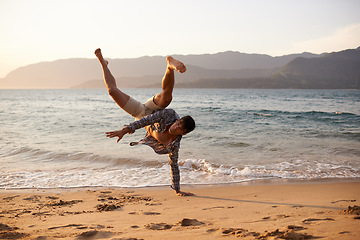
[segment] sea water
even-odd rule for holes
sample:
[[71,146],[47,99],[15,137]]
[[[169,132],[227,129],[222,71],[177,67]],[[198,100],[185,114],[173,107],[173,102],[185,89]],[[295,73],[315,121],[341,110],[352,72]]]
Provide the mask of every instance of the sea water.
[[[267,90],[223,89],[175,89],[173,101],[169,107],[175,109],[180,116],[192,115],[197,125],[194,131],[183,137],[179,157],[182,184],[213,184],[251,181],[259,179],[289,179],[360,178],[360,91],[354,90]],[[148,146],[130,146],[129,142],[140,140],[145,134],[145,129],[140,129],[131,135],[127,135],[118,143],[113,139],[106,138],[104,132],[118,130],[133,120],[115,104],[104,89],[87,90],[69,89],[67,90],[0,90],[0,188],[49,188],[95,186],[139,187],[171,185],[168,155],[158,155]],[[142,102],[157,93],[159,89],[127,89],[123,91]]]

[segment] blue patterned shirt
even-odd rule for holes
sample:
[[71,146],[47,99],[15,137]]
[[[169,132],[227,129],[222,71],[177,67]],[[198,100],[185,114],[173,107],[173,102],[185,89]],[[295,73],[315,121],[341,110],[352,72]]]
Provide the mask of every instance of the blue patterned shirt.
[[[147,132],[146,137],[138,142],[131,142],[130,145],[133,146],[139,144],[143,144],[152,147],[154,151],[158,154],[169,154],[169,163],[171,168],[172,188],[176,191],[180,191],[180,175],[178,163],[178,154],[180,147],[180,143],[182,136],[178,136],[175,140],[166,146],[161,143],[153,137]],[[162,109],[140,119],[125,126],[133,131],[150,125],[153,131],[164,132],[168,126],[173,124],[179,117],[177,113],[172,109]]]

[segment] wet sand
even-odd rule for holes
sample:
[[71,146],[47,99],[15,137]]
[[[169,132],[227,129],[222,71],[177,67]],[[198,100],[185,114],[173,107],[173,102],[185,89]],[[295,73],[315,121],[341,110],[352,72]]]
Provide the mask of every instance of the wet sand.
[[39,240],[52,239],[190,239],[313,239],[360,239],[360,180],[347,181],[287,182],[259,182],[248,184],[240,184],[205,186],[184,186],[182,190],[192,192],[196,196],[186,197],[177,197],[169,187],[151,188],[97,188],[0,190],[0,239],[35,239]]

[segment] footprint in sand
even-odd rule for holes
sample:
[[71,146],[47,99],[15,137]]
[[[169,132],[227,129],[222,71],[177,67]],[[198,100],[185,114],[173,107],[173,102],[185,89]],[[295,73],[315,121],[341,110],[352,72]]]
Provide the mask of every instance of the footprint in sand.
[[235,228],[230,228],[228,229],[221,229],[221,232],[226,235],[230,234],[234,234],[235,235],[239,233],[241,233],[245,231],[248,231],[240,228],[233,229]]
[[352,208],[352,206],[348,206],[348,208],[347,209],[342,211],[343,214],[349,214],[360,215],[360,207],[356,205],[355,204]]
[[308,224],[313,223],[311,222],[326,221],[335,221],[334,219],[330,218],[319,219],[315,218],[310,218],[303,220],[303,223]]
[[[155,212],[142,212],[143,215],[161,215],[161,213]],[[139,215],[139,213],[137,212],[130,212],[127,214],[132,215]]]
[[145,224],[145,228],[152,230],[164,230],[171,229],[173,225],[168,224],[164,223],[151,223],[146,225]]
[[178,223],[182,226],[196,226],[203,225],[206,223],[201,222],[196,219],[189,219],[185,218],[183,219]]
[[[152,230],[165,230],[170,229],[174,226],[169,224],[163,223],[152,223],[150,224],[145,225],[145,228]],[[206,224],[202,222],[201,222],[196,219],[189,219],[185,218],[183,219],[176,224],[179,224],[181,226],[198,226]]]
[[143,212],[144,215],[159,215],[162,213],[154,212]]
[[0,231],[9,231],[16,230],[19,228],[14,227],[16,228],[13,228],[5,224],[0,223]]
[[234,235],[237,237],[246,237],[251,236],[256,237],[260,235],[260,233],[254,232],[249,232],[248,230],[240,228],[223,228],[219,229],[210,229],[206,232],[213,232],[217,231],[218,232],[224,236]]
[[90,231],[84,232],[80,234],[76,237],[76,239],[81,240],[90,239],[94,239],[109,238],[113,236],[115,234],[111,232],[100,231],[94,230],[92,231]]
[[216,207],[204,208],[201,210],[208,210],[221,209],[228,208],[229,209],[234,208],[234,206],[230,206],[226,207],[222,206],[214,206]]
[[23,198],[23,200],[28,201],[39,202],[40,201],[42,197],[39,195],[35,195],[25,198]]
[[145,203],[146,206],[157,206],[162,205],[162,203]]
[[101,194],[112,194],[112,191],[100,191]]
[[1,232],[0,235],[0,239],[21,239],[19,238],[29,237],[29,234],[22,233],[16,232]]
[[288,225],[288,227],[286,228],[296,231],[307,229],[301,226],[292,225]]
[[284,231],[280,231],[278,228],[277,230],[269,232],[265,232],[265,233],[256,237],[259,239],[268,239],[269,237],[273,239],[275,236],[275,239],[279,239],[277,238],[284,239],[294,240],[299,239],[312,239],[317,237],[303,233],[298,233],[291,229],[287,229]]
[[45,236],[39,236],[35,238],[33,239],[35,240],[45,240],[49,239]]
[[53,207],[64,206],[68,205],[72,205],[83,202],[83,200],[77,200],[65,201],[60,199],[59,201],[52,201],[44,205],[46,206]]
[[[261,234],[257,232],[251,232],[245,229],[239,228],[222,228],[217,230],[219,232],[224,236],[234,235],[237,237],[254,237],[257,239],[267,239],[269,238],[274,239],[272,238],[279,239],[277,238],[284,239],[294,240],[303,239],[310,239],[315,238],[311,235],[309,235],[305,233],[298,233],[294,231],[296,231],[305,229],[305,228],[298,226],[289,225],[288,228],[283,231],[281,231],[278,229],[274,231],[265,231],[265,233]],[[216,230],[217,229],[211,229],[206,232],[215,232]]]
[[59,199],[59,197],[53,196],[47,196],[46,198],[48,199],[55,200]]
[[122,205],[108,204],[100,204],[96,206],[97,211],[101,212],[104,211],[112,211],[118,209],[122,207]]
[[84,226],[81,224],[69,224],[67,225],[52,227],[48,228],[48,230],[52,230],[62,228],[69,228],[74,227],[78,229],[81,229],[79,228]]
[[295,209],[299,208],[303,208],[305,206],[299,205],[295,205],[293,206],[291,207],[293,208],[297,208]]
[[356,202],[356,200],[337,200],[335,201],[330,202],[332,203],[345,202]]
[[21,195],[16,195],[14,196],[4,197],[3,200],[9,202],[7,201],[11,201],[15,198],[20,196]]
[[16,227],[11,227],[5,224],[1,224],[0,222],[0,239],[17,239],[25,237],[28,237],[29,235],[25,233],[20,233],[16,231],[14,231],[20,229]]
[[271,216],[263,217],[262,220],[270,220],[277,221],[275,220],[291,217],[288,215],[284,215],[280,214],[282,215]]

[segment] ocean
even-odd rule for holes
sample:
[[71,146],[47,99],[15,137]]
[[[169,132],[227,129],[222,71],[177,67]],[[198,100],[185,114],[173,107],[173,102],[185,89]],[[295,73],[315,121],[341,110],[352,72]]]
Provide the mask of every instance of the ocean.
[[[183,137],[181,144],[179,161],[182,184],[216,184],[254,181],[260,179],[339,179],[360,177],[360,90],[271,90],[249,89],[175,89],[173,101],[169,107],[175,109],[180,116],[192,115],[198,125],[194,131]],[[113,139],[105,138],[105,132],[119,129],[133,120],[115,104],[104,89],[28,90],[7,90],[1,89],[0,97],[0,189],[27,188],[65,188],[94,186],[123,187],[164,186],[171,184],[168,156],[155,154],[149,146],[129,146],[130,142],[140,140],[145,134],[145,130],[141,129],[131,135],[127,135],[118,143]],[[124,89],[124,92],[142,102],[158,92],[158,89]]]

